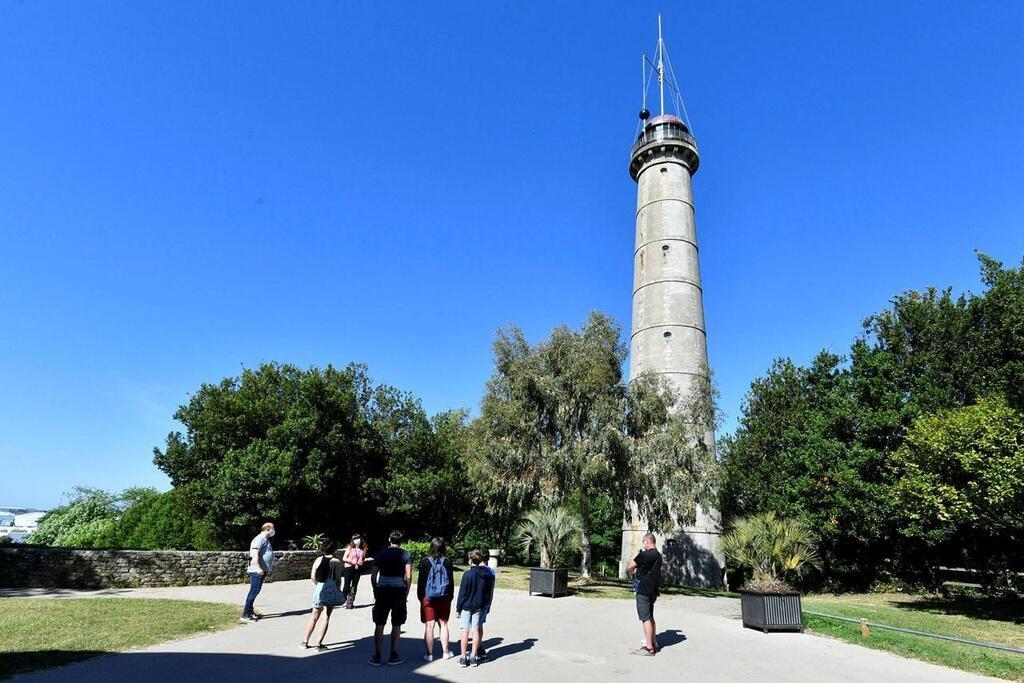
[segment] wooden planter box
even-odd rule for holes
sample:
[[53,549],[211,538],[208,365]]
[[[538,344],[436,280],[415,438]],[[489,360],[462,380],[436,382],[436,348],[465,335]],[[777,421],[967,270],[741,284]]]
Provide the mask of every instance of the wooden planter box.
[[531,568],[530,575],[529,592],[532,596],[534,593],[556,597],[569,594],[568,585],[568,568],[551,569]]
[[794,592],[781,594],[775,593],[766,593],[741,589],[741,607],[743,626],[761,630],[765,633],[772,631],[796,631],[803,632],[801,601],[800,593]]

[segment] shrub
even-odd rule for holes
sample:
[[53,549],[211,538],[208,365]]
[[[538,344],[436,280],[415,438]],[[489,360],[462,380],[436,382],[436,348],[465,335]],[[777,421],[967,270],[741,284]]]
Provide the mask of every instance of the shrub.
[[518,537],[525,553],[529,554],[532,549],[536,549],[540,556],[540,567],[548,569],[556,566],[560,557],[564,555],[577,543],[580,532],[580,522],[565,510],[560,508],[549,507],[535,510],[529,513],[519,527]]
[[314,550],[319,551],[327,544],[327,535],[320,533],[305,536],[302,540],[303,549],[308,550]]
[[815,538],[806,526],[797,521],[778,518],[773,512],[736,520],[729,532],[722,537],[721,546],[725,556],[753,572],[752,580],[745,585],[749,588],[766,592],[784,592],[792,588],[783,580],[790,575],[800,576],[806,569],[818,566],[818,558]]
[[41,518],[35,532],[27,539],[29,543],[53,546],[91,548],[102,547],[101,537],[109,533],[121,508],[121,502],[117,496],[98,489],[78,487],[73,491],[67,504],[53,509]]
[[413,567],[417,566],[422,558],[429,552],[430,546],[430,542],[413,541],[409,541],[403,544],[403,548],[409,552],[412,559]]

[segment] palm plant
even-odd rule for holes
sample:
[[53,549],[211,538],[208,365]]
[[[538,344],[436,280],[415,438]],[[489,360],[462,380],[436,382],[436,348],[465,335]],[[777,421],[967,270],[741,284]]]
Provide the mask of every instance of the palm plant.
[[726,556],[740,565],[752,569],[752,579],[746,586],[767,592],[783,592],[791,589],[784,579],[789,576],[800,576],[808,569],[817,567],[819,563],[814,534],[800,521],[778,518],[773,511],[736,520],[729,531],[721,538],[721,549]]
[[319,551],[326,545],[327,539],[327,535],[320,533],[305,536],[302,540],[304,549],[309,550],[314,550]]
[[539,551],[541,568],[550,569],[556,566],[559,558],[578,542],[580,531],[580,522],[572,515],[562,508],[547,507],[534,510],[527,514],[518,529],[517,537],[527,555],[534,547]]

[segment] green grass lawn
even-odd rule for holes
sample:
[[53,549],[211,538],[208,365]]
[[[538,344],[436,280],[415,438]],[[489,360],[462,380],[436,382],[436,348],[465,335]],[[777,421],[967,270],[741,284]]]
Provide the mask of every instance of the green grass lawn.
[[[585,598],[634,599],[629,580],[615,578],[594,576],[589,580],[583,580],[577,572],[569,571],[569,584],[570,594]],[[496,582],[496,588],[501,589],[528,591],[530,567],[510,565],[501,565]],[[686,587],[664,586],[661,591],[665,595],[691,595],[736,597],[734,594],[723,591]],[[466,566],[456,566],[456,583],[460,582],[461,574]]]
[[[1024,600],[947,600],[939,596],[910,596],[898,594],[850,594],[846,595],[813,595],[802,598],[804,610],[852,618],[866,618],[869,622],[1015,647],[1024,649]],[[1024,681],[1024,655],[873,628],[867,638],[862,637],[859,625],[806,615],[806,627],[810,630],[856,644],[959,669],[1016,681]]]
[[117,598],[51,599],[0,598],[0,678],[22,672],[64,664],[103,654],[144,647],[186,636],[220,630],[237,624],[238,608],[232,605],[174,600]]

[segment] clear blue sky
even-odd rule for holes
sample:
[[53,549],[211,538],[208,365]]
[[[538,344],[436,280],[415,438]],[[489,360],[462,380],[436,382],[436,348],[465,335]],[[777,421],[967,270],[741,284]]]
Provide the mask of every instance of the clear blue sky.
[[936,285],[978,290],[975,248],[1014,264],[1024,255],[1024,5],[1017,3],[696,3],[477,3],[4,3],[0,12],[0,505],[49,506],[76,483],[118,489],[132,485],[169,485],[151,462],[151,451],[175,425],[170,416],[196,387],[267,360],[316,365],[366,362],[375,378],[415,392],[430,412],[460,406],[475,409],[491,367],[490,345],[497,327],[515,322],[538,340],[559,323],[579,324],[590,309],[603,309],[629,327],[635,188],[626,168],[639,102],[639,52],[653,48],[658,9],[703,157],[695,188],[710,351],[730,429],[750,382],[779,355],[805,362],[822,346],[843,352],[864,318],[901,290]]

